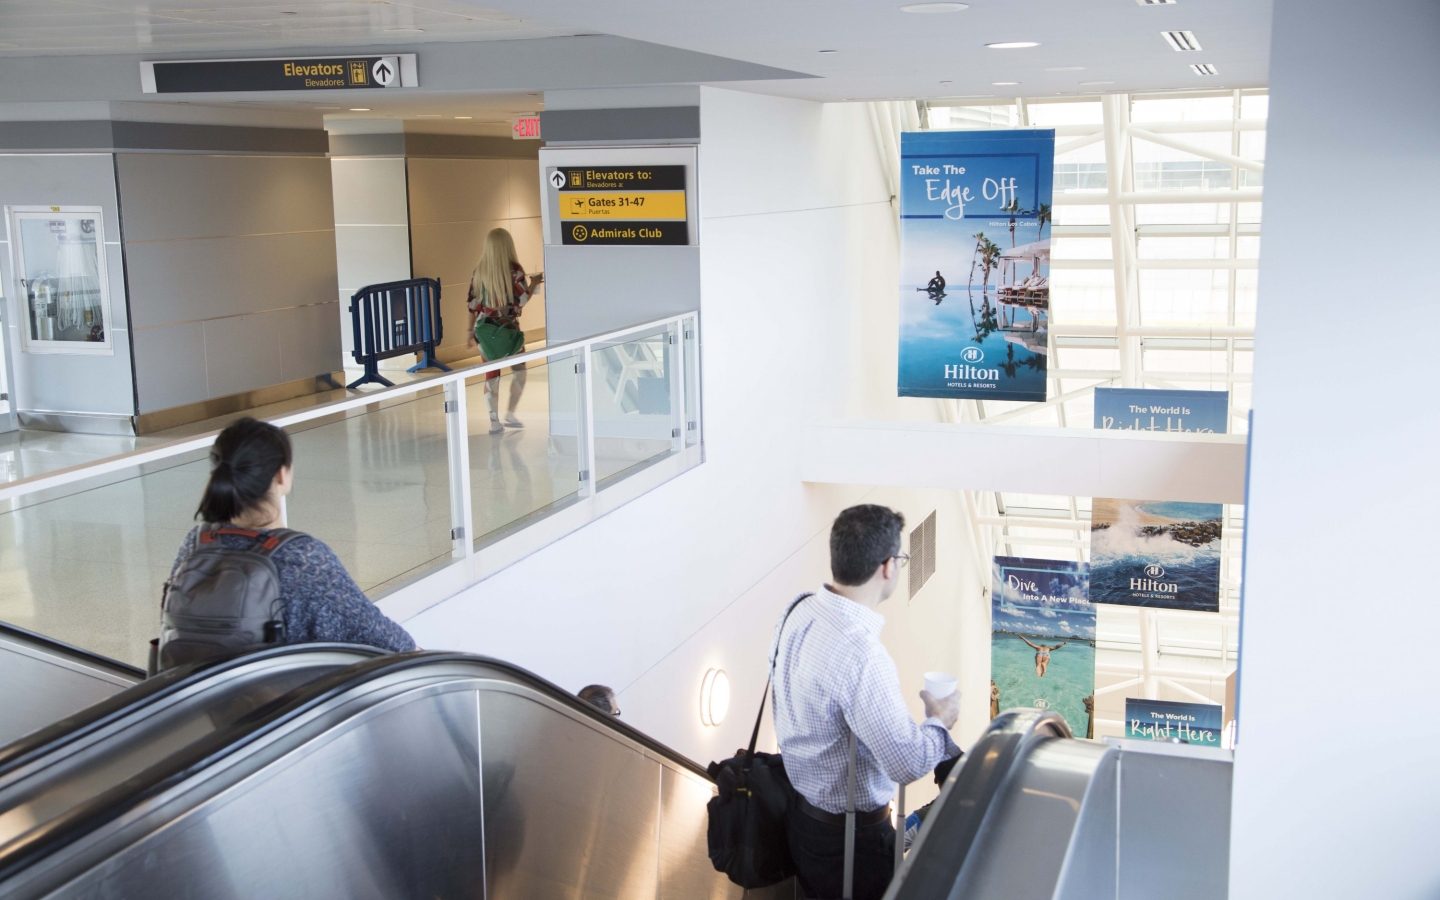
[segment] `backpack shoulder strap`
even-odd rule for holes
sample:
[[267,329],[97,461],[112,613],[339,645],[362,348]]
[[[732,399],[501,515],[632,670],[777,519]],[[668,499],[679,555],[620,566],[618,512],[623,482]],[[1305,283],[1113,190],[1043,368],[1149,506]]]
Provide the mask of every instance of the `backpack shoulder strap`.
[[802,594],[793,601],[787,609],[781,622],[780,631],[776,639],[776,650],[770,659],[768,676],[761,702],[746,754],[745,768],[749,768],[753,758],[758,737],[758,731],[762,720],[775,663],[778,657],[780,637],[783,637],[783,630],[789,616],[798,605],[806,599],[814,595],[812,591]]
[[267,557],[271,556],[276,551],[288,543],[298,538],[308,536],[303,532],[286,528],[277,528],[260,533],[264,538],[254,550]]
[[283,528],[264,530],[249,529],[222,523],[210,523],[203,527],[197,537],[197,550],[203,545],[216,543],[220,535],[231,535],[250,538],[257,542],[252,551],[268,557],[281,547],[298,537],[306,536],[303,532]]

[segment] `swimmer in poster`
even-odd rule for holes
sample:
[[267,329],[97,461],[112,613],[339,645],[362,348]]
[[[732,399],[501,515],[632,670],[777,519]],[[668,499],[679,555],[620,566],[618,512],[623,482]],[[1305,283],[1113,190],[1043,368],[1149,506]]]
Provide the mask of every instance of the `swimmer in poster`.
[[996,557],[993,563],[992,609],[992,712],[1017,707],[1035,707],[1054,710],[1064,717],[1076,737],[1093,735],[1092,715],[1094,686],[1096,611],[1088,599],[1088,574],[1084,563],[1054,560]]
[[901,135],[901,239],[899,396],[1043,402],[1047,395],[1050,234],[1054,152],[1054,130],[1028,129],[991,132],[908,132]]

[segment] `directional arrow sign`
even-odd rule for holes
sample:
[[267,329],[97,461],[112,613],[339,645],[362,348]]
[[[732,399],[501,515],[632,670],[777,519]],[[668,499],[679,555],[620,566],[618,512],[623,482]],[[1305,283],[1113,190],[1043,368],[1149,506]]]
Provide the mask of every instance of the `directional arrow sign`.
[[372,70],[372,74],[376,82],[382,86],[388,87],[394,80],[396,76],[396,66],[388,59],[382,58],[374,63]]
[[557,189],[560,189],[564,187],[566,182],[566,177],[563,172],[556,170],[551,175],[549,178],[550,183]]

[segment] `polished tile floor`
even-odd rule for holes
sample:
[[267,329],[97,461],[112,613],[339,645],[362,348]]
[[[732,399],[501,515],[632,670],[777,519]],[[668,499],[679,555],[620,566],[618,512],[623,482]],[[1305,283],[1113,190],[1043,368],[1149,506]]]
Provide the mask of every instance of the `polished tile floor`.
[[[157,634],[161,592],[208,475],[208,461],[200,454],[142,474],[131,472],[62,489],[62,496],[36,497],[0,513],[0,619],[142,666],[148,641]],[[450,559],[452,523],[443,398],[437,391],[407,401],[366,408],[294,432],[296,484],[287,502],[288,524],[328,542],[364,591],[374,597]],[[518,414],[524,426],[491,436],[483,389],[478,382],[467,388],[471,492],[476,538],[482,541],[575,495],[578,486],[572,366],[531,366]],[[225,423],[213,420],[162,434],[135,438],[25,432],[0,437],[0,459],[9,459],[11,480],[214,429]],[[631,426],[597,441],[597,469],[603,478],[669,451],[670,441],[651,438],[660,422],[636,429],[631,416],[597,387],[596,419]],[[322,401],[317,397],[251,411],[263,417]],[[509,396],[511,374],[499,379],[501,403]],[[551,367],[564,382],[551,385]]]

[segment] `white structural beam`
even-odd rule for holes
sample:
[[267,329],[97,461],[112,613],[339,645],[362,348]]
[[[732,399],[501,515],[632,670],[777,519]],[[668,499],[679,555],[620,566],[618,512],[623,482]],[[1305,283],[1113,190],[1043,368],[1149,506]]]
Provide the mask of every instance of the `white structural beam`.
[[1234,154],[1220,152],[1180,139],[1160,135],[1143,129],[1137,128],[1132,125],[1127,130],[1131,136],[1166,147],[1252,171],[1263,173],[1264,169],[1263,162],[1246,159]]
[[1238,435],[1144,433],[1035,427],[844,420],[812,422],[805,430],[801,477],[806,482],[950,489],[1240,504],[1244,498],[1246,437]]

